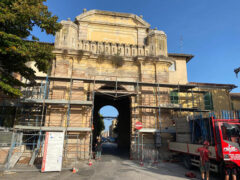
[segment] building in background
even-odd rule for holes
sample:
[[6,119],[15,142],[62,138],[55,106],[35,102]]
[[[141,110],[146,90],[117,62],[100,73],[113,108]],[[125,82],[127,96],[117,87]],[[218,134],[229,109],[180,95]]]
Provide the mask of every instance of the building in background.
[[240,108],[240,93],[230,93],[230,95],[232,103],[232,109],[235,110],[239,110]]
[[103,131],[101,134],[102,137],[107,138],[109,137],[109,131]]
[[117,135],[114,131],[114,130],[117,126],[117,119],[113,119],[115,120],[112,120],[112,123],[109,127],[109,136],[113,138],[117,138]]

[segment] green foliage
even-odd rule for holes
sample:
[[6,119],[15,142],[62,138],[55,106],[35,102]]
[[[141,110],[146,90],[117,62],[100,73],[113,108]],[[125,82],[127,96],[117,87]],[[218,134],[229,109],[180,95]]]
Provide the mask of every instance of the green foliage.
[[121,67],[122,65],[123,67],[124,61],[123,57],[120,56],[119,53],[117,54],[112,56],[110,60],[111,60],[113,66],[117,68]]
[[102,115],[100,114],[98,114],[98,117],[96,121],[94,126],[95,134],[96,136],[100,136],[102,131],[105,129],[104,121]]
[[111,64],[116,68],[122,67],[124,63],[124,60],[122,56],[121,57],[119,53],[116,53],[118,54],[111,56],[103,54],[105,53],[100,53],[102,54],[99,54],[96,60],[97,63],[101,64],[105,61],[103,60],[110,60]]
[[141,65],[140,64],[140,63],[137,56],[133,57],[133,64],[137,66]]
[[100,53],[102,54],[99,54],[97,59],[97,63],[102,64],[104,60],[108,58],[104,53]]
[[14,116],[16,112],[16,108],[14,107],[4,107],[4,111],[3,109],[0,115],[0,126],[9,127],[13,127],[14,121]]
[[78,55],[78,60],[81,60],[83,56],[83,51],[81,50],[79,50],[77,51]]
[[156,57],[150,56],[146,56],[143,62],[143,64],[150,63],[152,63],[158,61],[158,58]]
[[[39,71],[43,72],[47,72],[49,67],[49,63],[54,57],[52,50],[53,46],[49,44],[43,43],[39,43],[37,37],[31,35],[31,30],[32,32],[34,26],[38,26],[41,30],[43,32],[54,35],[61,28],[61,24],[57,23],[57,17],[52,15],[48,10],[47,6],[43,4],[47,0],[1,0],[0,3],[0,91],[3,91],[5,94],[13,96],[20,96],[21,94],[20,90],[15,87],[25,86],[24,84],[12,75],[18,74],[25,78],[31,83],[35,83],[35,79],[34,70],[28,67],[26,64],[31,61],[34,61],[36,66]],[[32,41],[26,41],[27,37],[32,37]]]

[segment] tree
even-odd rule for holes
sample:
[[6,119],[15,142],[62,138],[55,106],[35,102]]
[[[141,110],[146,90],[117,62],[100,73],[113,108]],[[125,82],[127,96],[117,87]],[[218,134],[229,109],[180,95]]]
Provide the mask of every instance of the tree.
[[106,128],[105,127],[103,117],[102,115],[98,113],[97,119],[96,120],[94,124],[94,131],[95,137],[100,136],[102,131]]
[[[57,22],[58,17],[51,14],[45,4],[46,0],[1,0],[0,3],[0,91],[8,95],[15,96],[22,96],[21,91],[16,87],[26,86],[19,80],[13,74],[18,74],[22,77],[29,81],[30,86],[35,83],[35,79],[34,70],[30,68],[26,65],[27,62],[34,61],[36,66],[39,71],[43,72],[47,72],[50,65],[50,61],[55,57],[52,53],[53,46],[45,43],[39,43],[39,39],[31,34],[32,30],[36,26],[40,28],[42,32],[54,35],[61,28],[61,24]],[[25,41],[28,37],[32,38],[32,41]]]

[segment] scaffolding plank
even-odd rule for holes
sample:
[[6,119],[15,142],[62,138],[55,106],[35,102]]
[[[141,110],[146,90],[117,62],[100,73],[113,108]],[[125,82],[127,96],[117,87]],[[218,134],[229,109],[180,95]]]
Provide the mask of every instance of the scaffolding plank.
[[165,128],[160,130],[161,129],[151,128],[143,128],[139,130],[139,132],[148,133],[159,133],[157,132],[166,133],[175,133],[176,131],[175,127],[167,127],[169,128]]
[[9,168],[13,168],[22,155],[23,153],[23,151],[19,152],[15,152],[12,156],[9,162]]
[[177,107],[171,106],[163,106],[159,105],[161,106],[137,106],[133,108],[137,108],[150,109],[160,109],[158,108],[163,109],[168,109],[176,111],[184,111],[199,112],[209,112],[209,110],[205,110],[197,109],[196,107],[190,108],[179,107],[181,106]]
[[[65,100],[51,99],[45,99],[45,105],[46,104],[66,104],[71,103],[69,104],[76,105],[86,105],[90,106],[92,105],[92,101],[86,101],[76,100],[72,100],[69,102],[69,100]],[[24,103],[37,103],[42,104],[44,101],[43,99],[22,99],[21,102]]]
[[3,100],[0,102],[0,106],[11,107],[16,106],[20,106],[20,103],[19,105],[18,100],[14,99],[16,100],[8,99],[10,100],[5,99],[7,100]]
[[33,152],[32,156],[30,160],[29,165],[33,166],[35,160],[37,155],[38,155],[38,148],[35,148]]
[[116,94],[116,93],[120,95],[123,94],[132,95],[136,95],[136,92],[132,91],[128,91],[116,90],[118,91],[110,90],[98,90],[95,92],[97,92],[105,94]]
[[[197,85],[191,84],[179,84],[161,83],[151,83],[145,82],[127,81],[118,81],[117,80],[118,84],[133,85],[138,85],[147,86],[162,87],[177,88],[179,87],[192,89],[191,88],[197,87]],[[73,80],[77,80],[87,82],[104,83],[114,83],[117,81],[115,80],[109,80],[93,79],[77,78],[73,78],[71,79]],[[71,78],[69,77],[56,77],[50,76],[52,77],[48,77],[49,80],[60,81],[64,81],[69,82],[69,81]],[[39,76],[35,78],[41,80],[45,80],[46,78],[47,77],[41,76]]]
[[150,133],[160,132],[160,130],[159,129],[151,128],[143,128],[139,130],[139,132]]
[[15,125],[14,127],[15,129],[30,130],[36,130],[40,131],[38,130],[45,131],[84,131],[88,132],[86,131],[91,131],[91,128],[83,127],[66,127],[68,128],[64,127],[52,127],[42,126],[44,127],[36,126],[27,126],[19,125]]

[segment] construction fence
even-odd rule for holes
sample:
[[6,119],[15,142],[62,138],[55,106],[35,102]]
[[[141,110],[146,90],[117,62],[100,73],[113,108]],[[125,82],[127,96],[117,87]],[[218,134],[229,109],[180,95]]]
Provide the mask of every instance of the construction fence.
[[[23,167],[30,166],[35,166],[40,169],[44,152],[45,132],[33,131],[26,131],[22,132],[18,132],[12,132],[11,142],[11,146],[1,147],[0,152],[1,156],[0,161],[1,164],[5,164],[5,168],[8,169],[13,168],[16,164],[18,167],[25,166]],[[68,162],[75,163],[80,160],[85,160],[89,159],[90,155],[90,151],[89,147],[90,141],[90,134],[86,132],[76,132],[78,133],[66,134],[64,139],[63,156],[63,167],[72,167]]]
[[130,158],[134,160],[137,160],[141,162],[148,163],[154,163],[159,161],[159,153],[160,141],[158,144],[155,142],[154,141],[154,134],[150,133],[134,133],[132,137],[133,139],[131,145],[131,153]]

